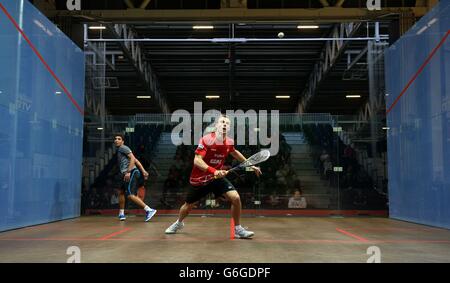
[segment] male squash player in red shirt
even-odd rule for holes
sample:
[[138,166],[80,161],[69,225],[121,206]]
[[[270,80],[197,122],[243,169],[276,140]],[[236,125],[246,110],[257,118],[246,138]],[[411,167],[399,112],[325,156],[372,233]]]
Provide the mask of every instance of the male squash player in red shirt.
[[[202,137],[195,152],[194,164],[190,179],[191,188],[190,186],[184,205],[180,208],[178,220],[165,230],[165,234],[174,234],[185,226],[183,222],[193,207],[195,203],[212,192],[216,198],[223,196],[231,202],[231,210],[235,225],[235,238],[249,238],[253,237],[254,233],[245,229],[240,225],[241,205],[240,196],[232,184],[225,178],[227,171],[221,169],[229,153],[240,162],[244,162],[246,159],[240,152],[235,149],[233,140],[226,136],[230,129],[230,120],[225,116],[221,116],[216,124],[216,131]],[[259,167],[251,166],[257,176],[262,175]]]

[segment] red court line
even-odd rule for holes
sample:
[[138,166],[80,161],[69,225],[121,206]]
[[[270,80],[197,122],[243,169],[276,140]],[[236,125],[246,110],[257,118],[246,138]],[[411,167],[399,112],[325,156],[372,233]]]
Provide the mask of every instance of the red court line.
[[230,225],[230,239],[233,240],[234,240],[235,237],[234,232],[235,223],[233,218],[231,218]]
[[431,228],[431,227],[427,229],[425,228],[405,228],[389,227],[381,228],[383,227],[378,228],[376,227],[372,228],[354,227],[347,227],[341,229],[351,230],[368,231],[366,232],[377,231],[385,232],[394,231],[398,231],[415,232],[419,232],[417,231],[424,232],[433,232],[446,231],[436,228]]
[[[288,244],[305,243],[338,244],[354,244],[361,243],[361,241],[349,240],[338,240],[316,239],[275,239],[253,238],[249,240],[235,241],[236,242],[240,242],[247,243],[251,242],[270,243],[283,243]],[[103,241],[142,241],[146,242],[151,241],[192,242],[223,241],[222,242],[227,241],[227,238],[185,238],[170,237],[165,238],[147,237],[137,238],[134,237],[130,238],[110,238]],[[420,243],[427,244],[425,243],[434,244],[450,244],[450,240],[368,240],[363,243],[384,244],[413,244]],[[101,238],[0,238],[0,241],[22,241],[26,242],[31,241],[102,241]]]
[[53,237],[39,238],[23,238],[17,237],[19,238],[0,238],[0,241],[98,241],[101,239],[97,238],[87,238],[77,237],[63,238],[65,237],[57,238]]
[[400,99],[406,92],[409,88],[413,82],[414,82],[431,60],[439,49],[441,48],[447,38],[450,34],[450,30],[448,30],[439,43],[432,51],[428,56],[424,63],[421,66],[405,87],[386,112],[386,114],[389,114],[390,112]]
[[58,77],[46,62],[40,53],[15,20],[3,5],[4,4],[0,3],[0,8],[3,12],[8,18],[25,40],[28,44],[32,50],[37,56],[52,76],[60,86],[63,90],[72,103],[77,109],[80,113],[82,115],[84,115],[84,112],[78,104],[74,99],[72,95]]
[[369,242],[369,240],[367,239],[354,234],[342,229],[336,228],[337,231],[348,236],[358,240],[358,241],[363,242]]
[[370,242],[379,243],[397,243],[401,244],[416,243],[439,243],[450,244],[450,240],[416,240],[412,239],[414,240],[375,240]]
[[128,227],[128,228],[123,229],[119,231],[109,234],[99,239],[102,240],[107,240],[115,236],[126,232],[132,229]]

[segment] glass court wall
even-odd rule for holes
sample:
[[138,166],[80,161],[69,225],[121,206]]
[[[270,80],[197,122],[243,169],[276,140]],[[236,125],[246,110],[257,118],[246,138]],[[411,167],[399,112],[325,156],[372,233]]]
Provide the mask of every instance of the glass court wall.
[[[0,231],[79,216],[80,212],[81,173],[84,93],[84,53],[28,1],[9,1],[1,1],[0,20],[0,61],[2,69],[0,75]],[[70,92],[73,101],[68,97]]]

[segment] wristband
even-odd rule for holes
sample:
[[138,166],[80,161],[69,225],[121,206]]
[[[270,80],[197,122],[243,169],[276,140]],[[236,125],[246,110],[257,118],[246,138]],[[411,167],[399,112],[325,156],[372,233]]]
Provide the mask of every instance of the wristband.
[[208,172],[212,174],[214,174],[217,170],[214,168],[209,166],[207,169],[207,173]]

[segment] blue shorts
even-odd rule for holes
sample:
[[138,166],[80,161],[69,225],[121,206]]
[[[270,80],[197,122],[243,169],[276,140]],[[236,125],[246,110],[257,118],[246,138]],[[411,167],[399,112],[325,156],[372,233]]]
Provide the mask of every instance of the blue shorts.
[[122,185],[121,187],[124,192],[126,196],[133,195],[137,196],[138,190],[138,188],[144,185],[145,181],[143,176],[139,170],[137,169],[133,169],[130,173],[130,181],[128,182],[124,181],[123,178],[126,174],[122,174]]

